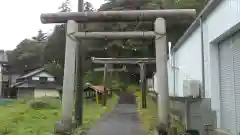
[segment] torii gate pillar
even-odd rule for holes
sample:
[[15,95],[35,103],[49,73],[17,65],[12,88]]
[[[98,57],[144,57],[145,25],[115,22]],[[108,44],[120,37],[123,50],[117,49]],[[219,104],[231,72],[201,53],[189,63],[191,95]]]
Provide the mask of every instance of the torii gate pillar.
[[169,96],[168,85],[167,66],[167,51],[166,32],[166,24],[165,19],[161,18],[157,18],[154,25],[155,25],[155,32],[157,33],[155,39],[156,59],[156,70],[157,82],[158,102],[157,100],[158,111],[159,127],[158,131],[162,133],[160,134],[164,134],[167,133],[166,129],[168,129],[169,123]]
[[77,32],[78,28],[76,21],[70,20],[67,23],[66,42],[66,43],[65,55],[64,74],[63,80],[62,99],[62,112],[61,121],[57,121],[56,125],[55,126],[55,132],[60,134],[65,133],[71,131],[72,127],[73,127],[72,120],[72,115],[73,117],[72,110],[75,97],[75,95],[74,97],[76,91],[73,90],[75,90],[76,76],[76,69],[77,43],[73,37],[67,36],[72,33]]

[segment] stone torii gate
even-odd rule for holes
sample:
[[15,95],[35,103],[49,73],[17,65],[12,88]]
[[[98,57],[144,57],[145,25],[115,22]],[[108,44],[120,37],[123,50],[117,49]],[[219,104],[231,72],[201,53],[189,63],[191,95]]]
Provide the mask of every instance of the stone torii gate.
[[[84,39],[116,39],[151,38],[155,39],[156,55],[156,62],[158,93],[158,115],[159,123],[163,128],[166,132],[168,125],[169,103],[168,85],[167,78],[167,65],[166,67],[167,60],[166,37],[166,26],[165,19],[173,17],[181,17],[181,19],[188,18],[194,18],[196,14],[195,9],[169,9],[167,10],[141,10],[119,11],[109,11],[87,12],[71,12],[49,13],[41,15],[41,19],[42,23],[67,23],[66,44],[65,56],[64,75],[63,86],[62,107],[62,111],[61,122],[56,125],[56,132],[62,132],[71,131],[72,127],[72,108],[74,100],[75,78],[76,57],[78,52],[76,49],[77,47],[77,41]],[[78,32],[77,23],[102,22],[133,21],[137,20],[142,21],[154,21],[155,30],[146,32],[142,31],[126,32]]]
[[[142,108],[146,108],[147,106],[146,96],[147,96],[146,79],[146,64],[154,64],[156,63],[156,59],[154,58],[98,58],[92,57],[92,61],[93,63],[104,64],[104,83],[105,87],[103,88],[106,88],[107,84],[107,79],[108,65],[111,64],[139,64],[140,68],[140,81],[141,79],[140,87],[142,94]],[[106,105],[107,99],[106,94],[107,96],[107,91],[108,90],[104,89],[103,100],[103,105]]]

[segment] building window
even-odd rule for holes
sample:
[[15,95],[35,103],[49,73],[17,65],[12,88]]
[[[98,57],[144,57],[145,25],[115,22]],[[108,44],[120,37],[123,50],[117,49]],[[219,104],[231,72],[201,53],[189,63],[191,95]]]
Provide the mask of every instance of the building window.
[[39,79],[40,83],[44,83],[47,82],[48,78],[46,77],[39,77]]

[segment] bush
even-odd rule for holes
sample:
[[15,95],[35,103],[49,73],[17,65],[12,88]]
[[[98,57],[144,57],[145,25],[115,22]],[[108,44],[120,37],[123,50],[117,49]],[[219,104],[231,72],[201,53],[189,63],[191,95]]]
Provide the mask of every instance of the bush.
[[114,90],[121,90],[123,87],[123,85],[120,81],[116,80],[112,80],[111,83],[111,88]]
[[51,109],[51,108],[50,104],[49,104],[44,101],[39,100],[37,101],[33,101],[30,103],[30,107],[34,109]]
[[89,82],[93,84],[101,84],[103,80],[103,73],[101,72],[97,72],[87,71],[84,75],[84,82]]
[[32,109],[55,109],[60,108],[60,100],[59,100],[55,98],[48,98],[44,97],[46,98],[35,99],[29,102],[31,103],[29,104]]
[[126,89],[127,89],[127,91],[135,93],[137,91],[139,91],[139,86],[132,84],[130,85],[128,85]]

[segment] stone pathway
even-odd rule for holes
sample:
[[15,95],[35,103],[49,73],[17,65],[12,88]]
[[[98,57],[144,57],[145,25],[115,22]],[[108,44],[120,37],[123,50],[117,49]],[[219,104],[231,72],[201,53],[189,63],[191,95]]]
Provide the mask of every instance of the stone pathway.
[[86,134],[89,135],[145,135],[142,129],[141,125],[137,111],[137,108],[135,96],[129,93],[121,93],[119,96],[119,101],[115,108],[111,113],[107,114],[100,119]]

